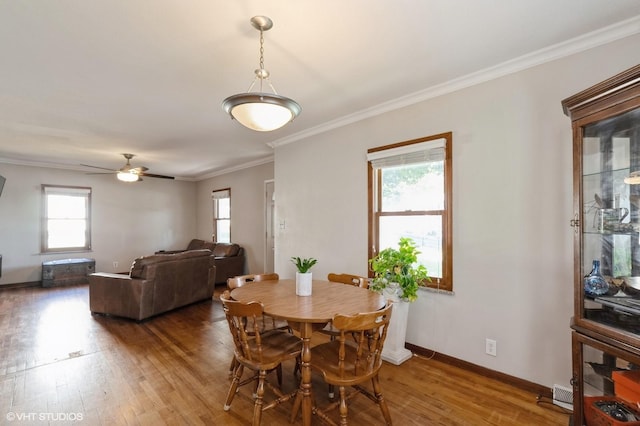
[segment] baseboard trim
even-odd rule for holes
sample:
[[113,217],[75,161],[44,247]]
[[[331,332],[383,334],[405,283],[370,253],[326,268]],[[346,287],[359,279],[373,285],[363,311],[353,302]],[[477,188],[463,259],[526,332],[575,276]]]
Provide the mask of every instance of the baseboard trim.
[[489,378],[497,380],[515,387],[538,395],[544,397],[553,398],[552,389],[520,378],[496,371],[465,361],[421,347],[409,343],[405,343],[405,347],[418,355],[433,359],[450,365],[470,371]]
[[6,290],[22,288],[33,287],[41,287],[42,285],[42,281],[33,281],[35,282],[30,282],[16,283],[0,285],[0,291],[2,290]]

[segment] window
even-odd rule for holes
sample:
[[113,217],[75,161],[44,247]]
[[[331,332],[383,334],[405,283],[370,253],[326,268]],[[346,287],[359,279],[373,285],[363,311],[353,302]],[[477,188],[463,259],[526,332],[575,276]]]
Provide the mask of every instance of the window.
[[229,243],[231,242],[230,231],[230,188],[212,191],[213,207],[213,242],[224,242]]
[[91,250],[91,225],[90,214],[91,188],[42,185],[43,205],[43,211],[41,252],[47,252]]
[[390,247],[397,247],[400,237],[412,238],[420,251],[419,262],[427,268],[431,281],[422,284],[428,287],[452,291],[452,163],[451,156],[452,132],[371,149],[368,151],[369,189],[369,258],[374,257],[380,250]]

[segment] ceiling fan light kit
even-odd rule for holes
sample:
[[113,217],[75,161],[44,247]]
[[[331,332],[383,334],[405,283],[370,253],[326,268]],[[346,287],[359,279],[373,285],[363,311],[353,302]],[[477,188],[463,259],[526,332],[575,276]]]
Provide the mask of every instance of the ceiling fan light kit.
[[135,172],[131,171],[126,172],[120,171],[117,174],[117,179],[124,182],[135,182],[139,180],[140,180],[140,178]]
[[[282,127],[297,117],[302,109],[298,103],[291,99],[277,94],[269,79],[269,73],[264,67],[263,47],[264,43],[263,32],[272,28],[273,23],[270,18],[263,16],[254,16],[250,21],[253,27],[260,31],[260,68],[255,70],[255,78],[247,92],[230,96],[223,101],[223,109],[234,119],[247,128],[257,131],[272,131]],[[263,85],[265,81],[274,93],[272,94],[263,92]],[[258,80],[260,87],[259,92],[250,92]]]
[[90,173],[93,174],[110,174],[115,173],[118,180],[125,182],[134,182],[143,181],[142,176],[169,179],[176,179],[172,176],[169,176],[147,173],[148,168],[143,166],[133,168],[129,161],[134,157],[134,154],[122,153],[126,160],[126,164],[120,169],[116,170],[90,165],[82,164],[82,166],[100,169],[109,171],[109,173]]

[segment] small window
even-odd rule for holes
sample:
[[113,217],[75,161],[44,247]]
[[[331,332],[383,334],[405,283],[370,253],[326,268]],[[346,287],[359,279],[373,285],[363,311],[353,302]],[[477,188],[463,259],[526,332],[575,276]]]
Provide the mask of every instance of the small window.
[[42,185],[43,205],[43,214],[41,250],[45,252],[84,251],[91,249],[91,226],[90,214],[91,188]]
[[397,247],[400,237],[408,237],[413,239],[421,253],[418,262],[426,267],[431,281],[422,284],[425,286],[452,291],[452,192],[451,145],[452,133],[442,134],[368,150],[369,170],[369,242],[369,258],[374,257],[379,251],[389,247]]
[[218,190],[212,192],[213,206],[213,241],[218,242],[231,243],[230,228],[231,219],[230,216],[230,188]]

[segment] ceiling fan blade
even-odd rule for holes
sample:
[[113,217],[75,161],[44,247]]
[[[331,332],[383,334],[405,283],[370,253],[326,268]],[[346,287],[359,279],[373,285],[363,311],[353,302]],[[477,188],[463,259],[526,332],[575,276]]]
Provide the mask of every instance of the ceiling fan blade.
[[89,175],[96,175],[111,174],[117,173],[115,172],[89,172],[84,174]]
[[113,172],[117,172],[117,170],[96,166],[89,165],[85,164],[79,164],[82,166],[94,168],[105,170],[107,170]]
[[139,173],[139,176],[152,177],[157,178],[172,179],[172,180],[176,178],[172,176],[159,175],[157,174],[145,173]]
[[146,170],[150,170],[146,167],[143,166],[139,167],[132,168],[129,170],[134,170],[138,172],[138,173],[142,173],[148,171]]

